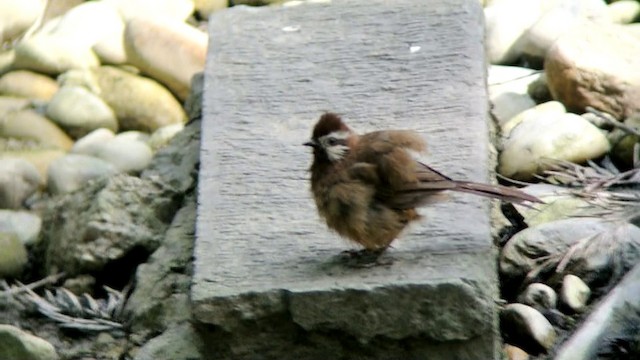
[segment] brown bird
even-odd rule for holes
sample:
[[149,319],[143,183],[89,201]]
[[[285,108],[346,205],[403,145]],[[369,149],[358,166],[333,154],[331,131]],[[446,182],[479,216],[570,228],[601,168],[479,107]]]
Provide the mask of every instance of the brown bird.
[[359,135],[354,132],[335,113],[324,113],[314,127],[311,140],[303,144],[313,148],[313,162],[310,168],[311,176],[311,188],[319,214],[325,219],[329,228],[364,247],[363,251],[349,253],[353,255],[368,253],[377,256],[387,249],[409,223],[420,218],[416,208],[436,201],[444,190],[460,191],[516,203],[541,201],[535,197],[518,190],[503,186],[453,180],[416,159],[414,154],[426,151],[426,144],[418,133],[406,130],[395,130],[377,131]]

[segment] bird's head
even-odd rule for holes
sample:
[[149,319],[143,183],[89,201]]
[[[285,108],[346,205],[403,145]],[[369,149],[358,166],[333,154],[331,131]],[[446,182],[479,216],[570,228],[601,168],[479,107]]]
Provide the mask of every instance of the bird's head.
[[347,156],[355,136],[351,130],[341,119],[339,115],[332,113],[325,113],[320,118],[314,127],[311,140],[303,144],[312,147],[314,151],[314,161],[321,162],[329,162],[333,163],[341,160]]

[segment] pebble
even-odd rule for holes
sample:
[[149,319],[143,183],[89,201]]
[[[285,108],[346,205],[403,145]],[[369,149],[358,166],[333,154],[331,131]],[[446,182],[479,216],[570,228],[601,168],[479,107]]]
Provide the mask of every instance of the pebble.
[[524,292],[518,297],[518,302],[528,305],[540,311],[556,308],[557,302],[557,293],[549,286],[542,283],[533,283],[528,285]]
[[505,344],[503,348],[503,351],[506,356],[506,360],[528,360],[530,355],[523,350],[515,346],[509,344]]
[[130,62],[147,74],[161,82],[177,95],[180,100],[184,101],[189,93],[189,89],[192,77],[204,68],[208,39],[207,35],[201,31],[181,21],[170,21],[166,19],[140,18],[133,18],[127,24],[125,35],[125,45]]
[[4,74],[0,79],[0,95],[29,98],[30,99],[37,99],[45,101],[49,101],[58,90],[59,87],[55,80],[47,76],[35,72],[24,70],[16,70]]
[[536,103],[529,93],[529,86],[540,77],[540,73],[534,70],[520,67],[493,65],[489,67],[488,76],[488,87],[489,97],[491,104],[491,112],[494,117],[501,126],[510,120],[512,117],[525,110],[534,107]]
[[0,159],[15,158],[22,159],[34,165],[40,175],[40,179],[46,179],[49,165],[56,159],[66,154],[66,150],[56,149],[34,149],[12,150],[7,150],[0,152]]
[[499,173],[506,177],[525,181],[533,179],[535,175],[541,173],[553,164],[548,160],[562,160],[579,163],[602,156],[610,150],[609,142],[603,132],[583,118],[578,115],[570,113],[561,114],[534,118],[520,123],[510,132],[509,137],[504,140],[502,153],[499,158]]
[[588,105],[608,113],[619,119],[627,118],[640,110],[640,74],[637,70],[640,66],[640,41],[620,25],[596,26],[591,25],[579,27],[559,38],[549,51],[545,63],[549,88],[554,98],[564,104],[568,110],[582,113]]
[[113,111],[102,99],[83,87],[79,86],[63,86],[54,96],[46,107],[46,116],[52,120],[65,130],[67,134],[75,138],[79,138],[99,128],[105,128],[110,130],[116,132],[118,128],[118,122]]
[[45,2],[38,0],[4,0],[0,2],[0,43],[10,42],[13,39],[19,36],[28,30],[37,19],[39,15],[44,10]]
[[122,17],[126,20],[137,18],[142,14],[147,18],[164,18],[170,20],[177,20],[184,21],[194,12],[194,5],[193,0],[102,0],[102,2],[111,6],[117,9]]
[[529,353],[534,354],[545,352],[552,348],[555,343],[557,335],[555,329],[543,315],[534,308],[527,305],[516,303],[505,305],[505,307],[500,314],[501,329],[507,343],[517,346]]
[[588,301],[590,297],[591,291],[588,285],[578,277],[574,275],[569,274],[564,276],[560,293],[560,297],[563,304],[564,305],[573,312],[581,312],[585,310]]
[[23,207],[25,200],[35,193],[43,182],[38,171],[34,165],[25,160],[17,158],[0,158],[0,209],[17,209]]
[[103,66],[93,71],[95,79],[100,89],[102,98],[115,112],[121,130],[136,130],[148,132],[152,132],[161,127],[177,123],[182,123],[187,119],[183,108],[173,95],[164,87],[154,80],[146,78],[109,66]]
[[52,162],[48,170],[47,184],[49,192],[54,195],[73,192],[85,186],[91,180],[107,176],[118,172],[115,166],[106,161],[96,157],[78,154],[68,154]]
[[25,69],[51,75],[57,75],[71,69],[84,69],[93,68],[99,66],[99,60],[91,48],[84,45],[62,37],[40,33],[29,38],[22,40],[15,48],[15,58],[13,63],[14,69]]
[[[10,277],[19,276],[23,271],[27,263],[27,252],[24,244],[20,240],[16,234],[10,233],[4,233],[0,232],[0,252],[0,279]],[[2,349],[2,343],[0,340],[0,349]]]
[[40,217],[30,212],[24,211],[4,210],[0,210],[0,233],[7,233],[16,235],[20,242],[25,245],[32,245],[37,241],[42,225],[42,221]]
[[633,0],[620,0],[608,4],[607,9],[607,13],[610,21],[614,23],[625,24],[631,23],[640,16],[640,2]]
[[502,124],[502,135],[506,137],[510,134],[511,130],[524,121],[535,121],[535,119],[547,117],[554,117],[560,115],[565,114],[566,110],[563,104],[557,101],[550,101],[535,106],[519,113],[511,118],[506,122]]
[[556,0],[548,3],[550,5],[537,20],[532,26],[527,29],[519,40],[522,47],[523,53],[532,58],[543,59],[549,49],[559,37],[575,28],[579,27],[584,24],[594,27],[601,23],[607,23],[610,21],[607,12],[607,7],[605,2],[601,0]]
[[0,126],[0,137],[35,141],[40,145],[44,147],[51,147],[66,150],[70,149],[73,145],[73,141],[66,133],[50,120],[31,109],[26,109],[8,114]]
[[147,143],[151,148],[154,152],[167,145],[174,136],[184,129],[184,124],[174,124],[162,127],[153,132]]
[[102,128],[93,131],[81,138],[76,141],[70,151],[71,153],[82,154],[91,156],[95,156],[102,145],[115,137],[115,133],[111,130]]
[[151,162],[153,155],[151,148],[146,143],[124,137],[117,136],[97,149],[95,156],[113,164],[119,172],[130,173],[138,173],[145,169]]
[[53,345],[45,340],[30,334],[13,325],[0,324],[0,358],[9,360],[14,359],[45,360],[55,360],[59,359],[58,355]]

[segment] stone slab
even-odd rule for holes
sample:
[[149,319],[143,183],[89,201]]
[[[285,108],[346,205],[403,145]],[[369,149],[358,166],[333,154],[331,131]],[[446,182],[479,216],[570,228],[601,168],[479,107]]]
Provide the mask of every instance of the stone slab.
[[347,268],[339,259],[338,253],[353,246],[327,229],[317,215],[308,184],[309,149],[300,145],[308,139],[316,119],[325,111],[339,112],[358,131],[404,127],[421,132],[431,147],[427,162],[452,177],[486,182],[490,176],[482,10],[476,0],[390,1],[353,0],[306,4],[294,7],[234,8],[214,14],[210,20],[210,45],[206,66],[195,265],[191,296],[195,318],[199,321],[212,358],[323,358],[371,358],[490,359],[496,357],[497,333],[494,300],[497,296],[495,257],[491,243],[488,200],[463,194],[452,194],[449,201],[420,210],[427,220],[411,228],[386,255],[394,264],[366,269]]

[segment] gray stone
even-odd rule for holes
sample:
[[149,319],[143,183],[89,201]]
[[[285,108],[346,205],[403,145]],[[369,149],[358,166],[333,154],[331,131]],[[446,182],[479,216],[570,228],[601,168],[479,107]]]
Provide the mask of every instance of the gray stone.
[[39,216],[25,211],[0,210],[0,232],[5,233],[11,233],[16,235],[22,244],[29,245],[36,241],[41,229],[42,222]]
[[16,209],[22,207],[26,199],[37,191],[42,180],[36,167],[29,162],[25,160],[17,158],[8,158],[6,159],[0,159],[0,208],[7,209]]
[[167,231],[161,246],[155,251],[146,263],[139,266],[136,275],[136,287],[127,302],[125,310],[132,322],[131,329],[135,332],[139,332],[157,334],[176,324],[188,322],[191,318],[188,295],[191,276],[191,259],[193,252],[193,248],[195,225],[196,203],[194,196],[188,196],[182,209],[177,212],[172,223]]
[[325,110],[340,112],[357,131],[399,127],[423,131],[434,155],[428,161],[437,169],[458,169],[451,176],[486,182],[489,174],[485,68],[482,41],[482,11],[477,1],[390,2],[380,0],[306,4],[294,7],[253,9],[239,7],[213,14],[210,23],[209,61],[206,69],[197,233],[193,284],[191,290],[194,318],[205,325],[208,350],[219,358],[370,358],[489,359],[497,356],[495,299],[497,291],[487,200],[454,194],[450,201],[421,210],[429,221],[416,226],[386,255],[394,263],[389,267],[347,268],[337,255],[348,246],[320,223],[308,189],[307,168],[312,157],[302,146],[318,116]]
[[198,335],[194,328],[187,323],[182,325],[176,326],[147,342],[137,353],[133,360],[195,360],[206,359],[197,350],[204,346],[203,341]]
[[29,360],[56,360],[59,358],[53,345],[43,339],[30,334],[16,327],[9,325],[0,324],[0,358],[8,360],[28,359]]
[[134,252],[140,256],[151,253],[159,246],[164,233],[176,209],[175,193],[160,184],[125,175],[116,175],[109,178],[95,181],[73,193],[61,195],[43,211],[43,235],[40,249],[43,253],[47,273],[52,274],[64,270],[68,276],[102,270],[105,265],[118,260]]
[[95,157],[77,154],[68,154],[52,162],[48,169],[47,183],[49,192],[54,195],[72,192],[84,187],[90,181],[99,178],[108,176],[116,173],[117,169],[111,163]]
[[629,272],[595,308],[578,329],[558,350],[554,360],[576,360],[602,358],[600,355],[607,350],[608,345],[614,345],[617,340],[631,339],[637,343],[638,327],[640,320],[640,304],[637,297],[640,292],[640,262]]

